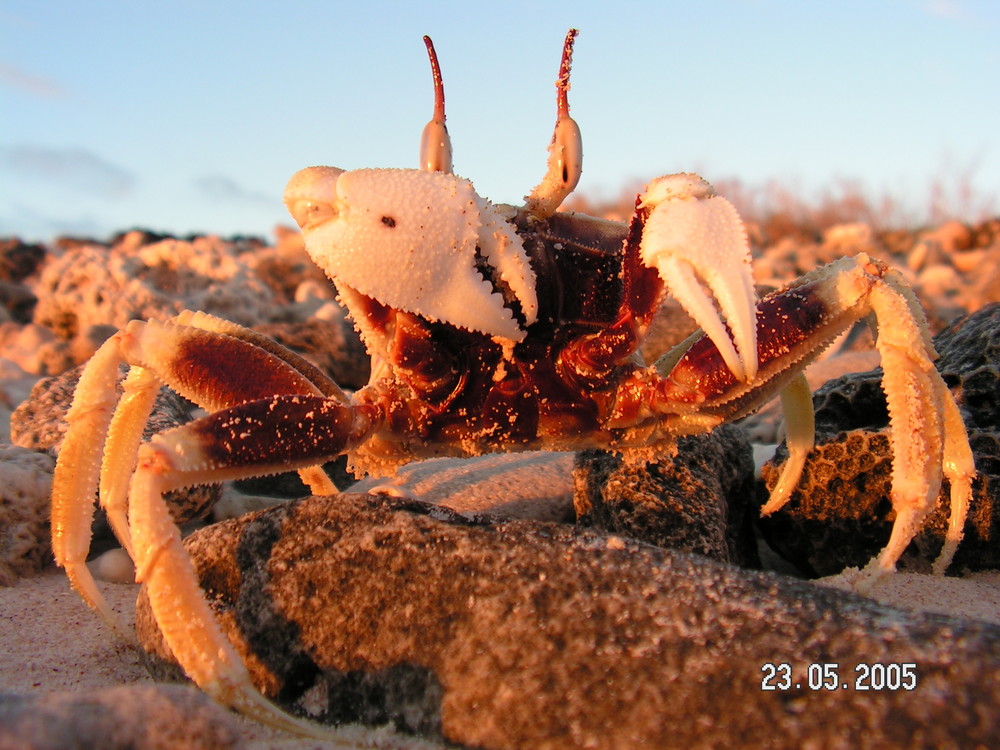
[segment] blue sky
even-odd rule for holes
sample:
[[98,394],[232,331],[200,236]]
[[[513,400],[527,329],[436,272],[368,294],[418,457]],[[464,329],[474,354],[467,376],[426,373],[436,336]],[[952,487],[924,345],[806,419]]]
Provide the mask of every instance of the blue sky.
[[306,165],[416,167],[420,131],[432,112],[431,80],[421,35],[432,35],[441,59],[457,173],[472,179],[480,193],[498,202],[518,202],[541,178],[554,117],[554,86],[563,35],[571,25],[579,28],[569,100],[583,131],[585,159],[580,191],[593,197],[616,197],[626,185],[676,171],[698,171],[711,181],[738,180],[750,187],[778,179],[806,196],[848,179],[922,209],[930,186],[951,180],[971,186],[978,196],[996,197],[1000,188],[1000,4],[993,0],[875,0],[831,2],[780,0],[639,3],[445,2],[265,2],[50,0],[0,0],[0,234],[42,239],[63,233],[105,235],[136,225],[169,232],[253,233],[269,236],[274,224],[290,222],[280,202],[289,175]]

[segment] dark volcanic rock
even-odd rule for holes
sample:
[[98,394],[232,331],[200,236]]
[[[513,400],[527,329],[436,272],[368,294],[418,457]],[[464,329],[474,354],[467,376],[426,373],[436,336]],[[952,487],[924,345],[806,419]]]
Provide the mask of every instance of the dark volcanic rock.
[[37,298],[26,285],[11,282],[0,279],[0,307],[6,311],[12,321],[24,325],[31,321]]
[[[808,574],[823,576],[839,572],[847,566],[862,566],[886,544],[895,515],[890,502],[891,456],[886,405],[881,386],[881,369],[834,379],[814,393],[817,445],[807,461],[800,483],[785,508],[759,521],[761,532],[774,550]],[[1000,568],[1000,463],[1000,305],[992,305],[954,323],[934,339],[940,357],[936,366],[954,393],[965,421],[978,471],[964,537],[949,570]],[[900,568],[925,571],[941,549],[950,511],[949,486],[945,481],[938,504],[900,561]],[[773,461],[764,467],[762,474],[768,490],[773,486],[787,453],[782,445]],[[757,499],[762,505],[768,495],[760,491]]]
[[237,722],[226,710],[192,687],[176,685],[133,685],[82,693],[77,692],[27,696],[0,694],[0,748],[7,750],[70,750],[92,748],[107,750],[220,750],[245,746]]
[[22,281],[37,271],[47,255],[45,248],[37,244],[23,242],[16,238],[5,238],[0,240],[0,280],[18,282]]
[[[749,571],[568,526],[522,522],[472,522],[440,508],[383,496],[343,495],[336,498],[311,498],[201,530],[187,542],[224,625],[251,658],[255,679],[286,704],[308,704],[320,720],[384,722],[477,748],[657,747],[714,748],[738,743],[743,748],[987,746],[1000,734],[1000,628],[981,623],[897,611],[845,593],[770,574]],[[858,690],[858,665],[892,665],[893,679],[915,682],[913,689]],[[147,648],[156,648],[157,634],[141,600],[137,628]],[[820,687],[823,667],[837,676],[831,689]]]
[[705,555],[717,560],[752,567],[759,566],[750,517],[754,486],[754,467],[751,446],[742,428],[734,425],[724,425],[711,434],[681,438],[676,456],[648,464],[630,465],[617,454],[595,450],[578,453],[574,470],[574,502],[579,524],[623,535],[657,546]]

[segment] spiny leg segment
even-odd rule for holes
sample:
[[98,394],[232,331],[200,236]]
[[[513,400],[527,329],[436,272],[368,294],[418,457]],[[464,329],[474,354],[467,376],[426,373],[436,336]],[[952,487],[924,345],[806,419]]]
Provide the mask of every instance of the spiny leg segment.
[[129,500],[130,526],[134,542],[137,579],[146,583],[150,607],[164,639],[187,675],[213,698],[263,722],[301,734],[325,738],[329,736],[323,729],[289,715],[259,694],[240,657],[218,625],[200,587],[196,573],[181,540],[180,533],[163,500],[163,493],[180,487],[254,476],[314,465],[330,459],[364,442],[377,424],[374,410],[319,395],[280,395],[244,403],[159,434],[140,447]]
[[[331,380],[305,360],[253,331],[202,313],[185,312],[165,323],[135,321],[103,344],[84,369],[67,416],[68,428],[53,481],[52,504],[53,549],[57,563],[65,568],[72,585],[118,633],[127,639],[126,631],[105,602],[86,567],[96,492],[119,541],[134,559],[134,551],[126,517],[128,489],[140,441],[160,386],[166,383],[201,407],[214,411],[278,392],[321,394],[346,403],[347,397]],[[304,467],[300,473],[316,494],[329,494],[337,490],[319,467]],[[120,399],[115,385],[122,362],[132,365]]]
[[[166,323],[136,321],[103,345],[84,371],[68,419],[70,425],[53,484],[53,545],[58,563],[64,567],[74,587],[124,638],[129,638],[95,585],[85,563],[98,483],[119,534],[137,563],[137,579],[146,583],[151,607],[167,643],[187,674],[211,696],[267,723],[300,733],[330,739],[329,733],[283,712],[257,693],[240,658],[215,622],[162,494],[173,489],[294,469],[306,472],[314,492],[336,490],[317,466],[362,442],[376,425],[374,409],[354,406],[332,381],[294,354],[248,330],[203,314],[185,313]],[[208,410],[221,410],[156,436],[140,447],[141,433],[158,389],[164,382]],[[120,362],[132,365],[121,400],[115,385]]]
[[884,573],[891,571],[937,501],[943,477],[950,482],[951,515],[945,544],[933,570],[944,573],[961,538],[970,500],[975,468],[964,425],[952,395],[934,365],[936,357],[918,301],[897,273],[864,254],[839,260],[802,278],[793,286],[761,301],[757,309],[759,374],[752,383],[739,382],[722,363],[720,354],[708,337],[686,343],[683,353],[670,353],[656,366],[669,382],[665,394],[682,416],[689,401],[692,421],[702,420],[715,413],[736,419],[780,392],[785,410],[790,455],[762,512],[767,515],[781,508],[790,498],[814,439],[811,397],[800,371],[841,332],[861,319],[874,319],[884,374],[882,382],[888,405],[893,455],[891,500],[896,517],[888,544],[860,575],[855,587],[863,588]]

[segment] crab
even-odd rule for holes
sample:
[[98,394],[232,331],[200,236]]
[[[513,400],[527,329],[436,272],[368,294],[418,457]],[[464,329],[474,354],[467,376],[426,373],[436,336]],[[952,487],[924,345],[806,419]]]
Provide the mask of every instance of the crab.
[[[442,78],[432,43],[425,37],[434,81],[435,111],[422,136],[419,169],[304,169],[291,178],[284,196],[313,260],[327,272],[372,358],[370,382],[349,394],[306,360],[246,328],[195,311],[164,321],[133,321],[102,346],[82,371],[53,483],[52,510],[54,554],[75,588],[119,633],[125,633],[85,567],[96,497],[133,560],[162,634],[190,679],[218,700],[277,726],[312,735],[322,730],[279,709],[256,691],[241,660],[214,619],[163,496],[176,488],[296,469],[314,495],[338,492],[320,466],[345,453],[354,472],[384,475],[413,459],[533,450],[607,449],[644,463],[674,452],[677,439],[738,419],[780,395],[790,456],[763,512],[772,512],[788,501],[813,442],[812,404],[803,369],[844,330],[867,318],[876,327],[893,444],[892,503],[897,516],[887,545],[859,576],[857,585],[890,571],[936,501],[944,477],[950,482],[952,521],[935,571],[943,573],[960,540],[975,470],[959,408],[932,363],[936,357],[919,303],[897,272],[864,253],[834,262],[759,300],[754,293],[747,235],[734,207],[696,174],[676,174],[653,180],[637,198],[634,216],[628,225],[557,210],[581,178],[582,148],[579,128],[568,112],[569,73],[576,30],[564,42],[557,88],[557,119],[544,178],[520,206],[493,205],[453,171]],[[638,347],[669,292],[701,328],[656,362],[644,363]],[[206,409],[208,415],[140,442],[155,396],[164,384]],[[122,362],[130,366],[120,398],[114,382]]]

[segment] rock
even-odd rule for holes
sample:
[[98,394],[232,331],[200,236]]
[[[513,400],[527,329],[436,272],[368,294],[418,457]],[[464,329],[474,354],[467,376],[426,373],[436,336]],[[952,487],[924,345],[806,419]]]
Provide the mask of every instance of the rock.
[[854,255],[861,251],[872,251],[876,246],[876,240],[875,233],[871,226],[862,222],[853,222],[833,225],[822,231],[822,242],[825,255],[832,254],[838,257],[844,255]]
[[0,240],[0,281],[7,281],[20,282],[34,274],[45,259],[47,254],[45,248],[37,244],[23,242],[16,238],[5,238]]
[[19,578],[35,574],[52,561],[49,522],[49,498],[55,462],[49,455],[10,445],[0,445],[0,465],[4,482],[0,483],[0,586],[10,586]]
[[280,299],[291,301],[295,298],[298,288],[308,281],[317,282],[329,290],[328,297],[332,299],[335,295],[334,288],[323,272],[311,259],[306,251],[299,232],[295,232],[294,237],[297,241],[291,240],[286,244],[279,242],[277,247],[260,249],[246,255],[244,260]]
[[110,325],[120,329],[131,319],[165,319],[185,309],[202,310],[244,325],[253,325],[270,319],[271,312],[280,308],[271,289],[240,262],[232,245],[213,237],[200,237],[191,242],[169,239],[145,245],[131,233],[111,249],[95,244],[72,248],[43,267],[36,292],[39,298],[34,317],[35,322],[53,330],[60,338],[71,339],[77,332],[94,325]]
[[682,438],[675,456],[651,463],[631,464],[616,453],[594,450],[579,452],[574,469],[574,502],[578,523],[662,547],[705,555],[715,560],[753,567],[759,564],[749,515],[754,491],[754,467],[751,448],[744,431],[736,425],[723,425],[712,433]]
[[100,690],[89,693],[58,693],[26,696],[22,695],[0,694],[0,746],[6,750],[66,750],[92,748],[107,750],[218,750],[245,747],[236,719],[220,706],[192,687],[176,685],[134,685]]
[[972,247],[986,247],[993,246],[1000,243],[1000,217],[996,217],[984,221],[972,228]]
[[10,422],[14,409],[27,398],[38,379],[36,375],[26,372],[12,360],[0,357],[0,443],[11,443]]
[[0,279],[0,311],[5,317],[0,320],[6,319],[23,325],[31,321],[34,309],[37,303],[37,297],[23,284],[7,281]]
[[[249,653],[254,679],[290,706],[309,704],[314,717],[328,722],[386,723],[462,745],[485,748],[673,747],[708,748],[738,744],[745,748],[952,746],[990,745],[1000,731],[1000,628],[984,623],[901,612],[852,595],[771,574],[754,572],[573,527],[529,522],[475,523],[437,507],[381,496],[343,495],[337,498],[312,498],[204,529],[187,541],[224,628]],[[145,601],[140,601],[139,635],[148,650],[157,648]],[[862,691],[856,683],[878,666],[880,691]],[[834,690],[821,687],[824,671],[834,675]]]
[[66,431],[65,415],[71,403],[74,390],[80,374],[78,370],[56,377],[44,378],[36,382],[28,396],[14,411],[11,417],[12,443],[32,450],[47,451],[53,456],[57,455]]
[[[774,550],[808,574],[822,576],[840,572],[844,567],[865,565],[886,543],[894,516],[889,498],[891,479],[891,454],[888,431],[888,416],[881,386],[881,369],[833,380],[814,394],[817,444],[806,463],[802,478],[789,503],[775,514],[758,520],[760,531]],[[955,395],[966,423],[978,473],[964,536],[949,570],[979,570],[1000,568],[1000,550],[995,541],[1000,533],[1000,305],[992,305],[957,322],[934,339],[940,357],[936,366]],[[950,510],[947,481],[938,504],[900,561],[900,569],[925,571],[941,549]],[[769,492],[788,453],[781,447],[772,463],[761,471]],[[767,495],[761,490],[757,499],[762,505]]]
[[35,324],[19,325],[12,323],[0,324],[0,348],[4,357],[18,364],[24,371],[38,375],[53,375],[61,373],[75,364],[68,344],[48,329]]

